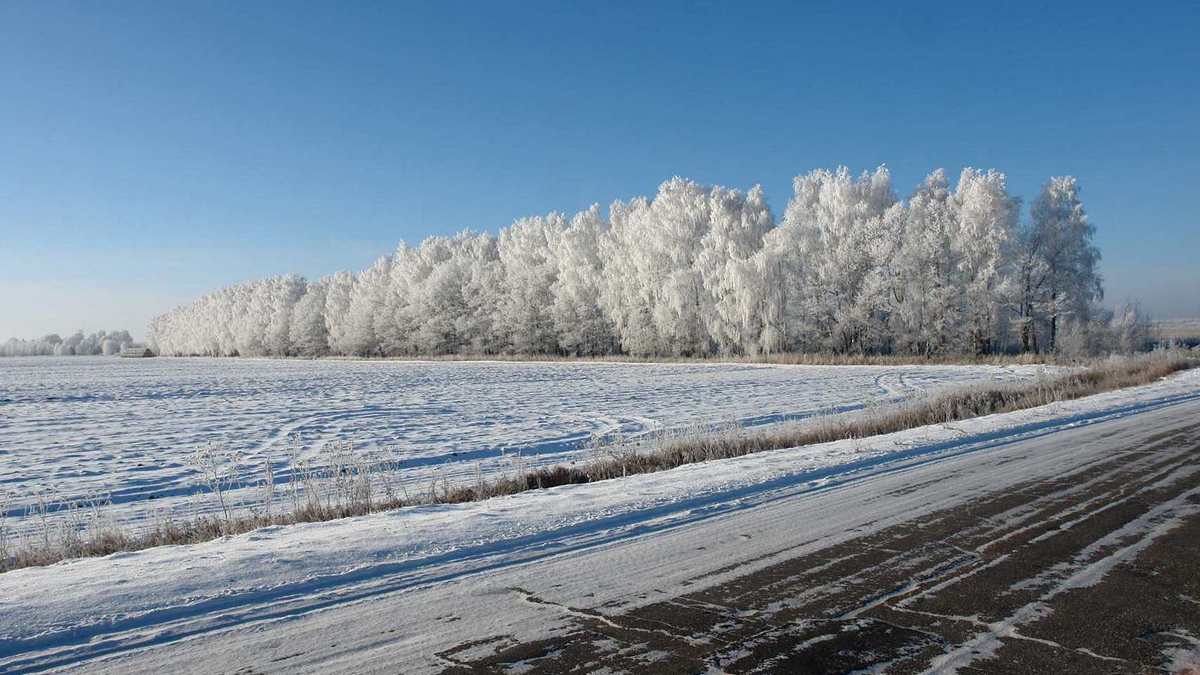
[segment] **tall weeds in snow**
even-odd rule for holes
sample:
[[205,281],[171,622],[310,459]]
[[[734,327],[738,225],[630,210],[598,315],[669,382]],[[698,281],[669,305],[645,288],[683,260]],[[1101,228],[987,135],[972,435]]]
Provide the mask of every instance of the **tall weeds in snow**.
[[6,494],[0,492],[0,571],[5,567],[5,561],[9,560],[11,556],[10,529],[8,522],[8,502]]
[[[106,519],[107,498],[95,496],[56,504],[45,494],[37,495],[26,509],[26,521],[32,524],[18,540],[6,518],[5,498],[0,494],[0,571],[55,562],[70,557],[93,556],[162,545],[197,543],[266,526],[321,521],[422,504],[467,502],[557,486],[599,481],[765,451],[875,435],[1028,408],[1150,382],[1197,365],[1197,360],[1185,352],[1164,351],[1136,357],[1117,357],[1062,374],[1044,376],[1032,382],[980,384],[942,392],[896,404],[881,405],[845,415],[829,415],[759,430],[746,430],[733,421],[663,431],[632,438],[619,433],[591,437],[584,462],[530,469],[519,452],[503,455],[509,469],[485,478],[479,465],[468,483],[453,486],[444,474],[432,476],[428,489],[410,494],[401,479],[401,464],[383,454],[362,452],[349,442],[327,443],[313,456],[304,455],[298,438],[289,438],[285,465],[278,474],[268,459],[257,504],[236,502],[231,495],[239,487],[238,456],[219,444],[205,445],[194,454],[194,465],[211,513],[177,521],[167,511],[146,531],[134,534]],[[283,480],[282,497],[276,483]]]
[[20,567],[49,564],[65,558],[101,555],[128,549],[130,536],[113,521],[108,512],[112,502],[107,495],[89,495],[73,500],[53,501],[43,492],[25,507],[25,521],[32,524],[19,533],[8,522],[9,502],[0,498],[0,571]]
[[259,486],[261,495],[260,500],[263,509],[263,513],[267,519],[271,519],[275,498],[276,486],[273,461],[269,456],[264,462],[264,476]]
[[232,507],[227,494],[237,487],[239,476],[238,470],[239,456],[219,444],[209,443],[195,450],[192,456],[192,466],[197,471],[200,482],[216,500],[223,522],[229,522],[232,517]]

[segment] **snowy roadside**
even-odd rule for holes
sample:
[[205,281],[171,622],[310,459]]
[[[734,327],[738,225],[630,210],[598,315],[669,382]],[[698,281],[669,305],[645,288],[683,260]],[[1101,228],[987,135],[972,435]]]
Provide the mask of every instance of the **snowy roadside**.
[[264,530],[199,545],[161,548],[14,571],[0,575],[0,659],[35,649],[47,649],[202,616],[216,626],[244,607],[312,599],[336,593],[340,599],[431,584],[485,569],[514,564],[564,550],[598,545],[667,524],[676,525],[759,503],[777,489],[807,485],[814,489],[915,464],[1200,398],[1200,371],[1193,370],[1144,386],[1036,408],[863,439],[775,451],[606,482],[536,491],[477,503],[416,508],[338,521]]
[[261,507],[268,463],[281,486],[291,477],[293,459],[324,465],[326,444],[352,443],[356,453],[390,466],[387,481],[409,493],[427,489],[433,479],[459,483],[512,471],[517,463],[531,468],[564,464],[587,458],[591,436],[618,433],[627,437],[715,422],[736,421],[745,427],[761,427],[972,384],[1031,382],[1058,369],[1046,366],[787,366],[711,363],[681,364],[335,361],[191,358],[135,360],[42,357],[0,360],[0,500],[7,504],[9,526],[22,536],[40,527],[32,516],[43,497],[60,511],[64,503],[101,501],[104,519],[136,532],[167,519],[187,520],[216,510],[195,464],[195,450],[214,445],[234,457],[231,500],[247,508]]

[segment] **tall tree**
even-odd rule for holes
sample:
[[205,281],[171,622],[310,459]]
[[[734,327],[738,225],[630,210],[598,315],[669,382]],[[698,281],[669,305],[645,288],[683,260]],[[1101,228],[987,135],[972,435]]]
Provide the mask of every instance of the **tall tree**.
[[882,228],[884,213],[897,202],[888,170],[881,166],[872,173],[865,172],[856,180],[844,166],[835,171],[817,170],[794,179],[794,195],[787,206],[775,246],[798,259],[784,267],[800,277],[791,280],[788,319],[793,348],[817,348],[844,352],[866,348],[869,328],[865,323],[859,295],[876,259],[871,244]]
[[953,274],[957,264],[955,216],[948,181],[944,171],[938,169],[929,175],[909,199],[900,249],[894,261],[896,282],[891,290],[895,309],[891,321],[898,350],[926,356],[954,349],[962,322],[962,297]]
[[329,353],[328,334],[324,314],[326,300],[327,278],[307,284],[303,295],[295,304],[289,330],[289,340],[296,355],[313,358],[323,356]]
[[555,280],[551,288],[552,297],[551,318],[561,351],[574,355],[595,355],[615,351],[615,337],[612,325],[600,306],[601,287],[604,273],[600,245],[601,238],[608,228],[597,204],[577,213],[566,228],[554,233],[549,242],[556,268]]
[[351,290],[349,306],[347,310],[345,322],[346,328],[342,336],[341,353],[364,356],[383,354],[381,344],[375,330],[375,317],[382,312],[387,291],[390,269],[392,262],[391,256],[382,256],[370,267],[359,273]]
[[961,350],[979,354],[991,352],[1005,332],[1005,314],[1002,310],[1006,279],[1012,270],[1016,227],[1020,203],[1007,193],[1005,174],[992,170],[985,173],[967,167],[961,174],[953,199],[957,227],[953,250],[966,307],[965,326],[968,343]]
[[767,290],[753,279],[759,272],[754,258],[762,248],[764,236],[774,225],[774,218],[767,204],[761,186],[754,186],[747,194],[716,186],[709,190],[705,210],[709,225],[700,242],[695,264],[700,273],[705,296],[700,306],[705,310],[704,321],[708,333],[721,353],[754,353],[770,349],[770,339],[763,343],[766,312]]
[[499,256],[503,271],[504,294],[496,313],[496,326],[504,337],[503,341],[513,352],[525,354],[553,352],[559,346],[551,314],[553,299],[552,289],[556,281],[558,269],[549,243],[567,228],[566,218],[560,213],[554,212],[544,217],[540,216],[520,219],[504,230],[499,237]]
[[[1063,319],[1086,321],[1092,304],[1103,297],[1102,281],[1097,269],[1100,253],[1093,243],[1095,228],[1088,220],[1079,195],[1079,186],[1073,176],[1050,178],[1032,205],[1030,223],[1021,231],[1018,261],[1018,278],[1015,287],[1021,346],[1024,351],[1054,350],[1057,332]],[[1038,340],[1040,335],[1045,335],[1045,341]]]
[[326,291],[325,318],[330,349],[335,354],[347,354],[350,341],[348,320],[349,312],[356,282],[356,277],[348,272],[340,271],[327,278]]

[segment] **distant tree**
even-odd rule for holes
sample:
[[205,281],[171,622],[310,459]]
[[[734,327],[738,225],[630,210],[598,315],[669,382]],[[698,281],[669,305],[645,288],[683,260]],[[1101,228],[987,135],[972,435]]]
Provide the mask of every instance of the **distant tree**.
[[75,356],[115,355],[123,348],[134,342],[126,330],[110,332],[103,331],[87,334],[80,330],[65,341],[57,334],[49,334],[37,339],[27,340],[12,338],[0,344],[0,357],[35,356],[48,356],[52,355]]
[[463,292],[464,280],[462,270],[456,263],[456,253],[468,232],[455,237],[431,237],[424,240],[418,250],[418,276],[411,285],[407,323],[410,327],[414,353],[431,354],[452,354],[462,350],[462,339],[458,331],[459,321],[467,312],[467,304]]
[[794,180],[794,195],[788,205],[782,222],[774,235],[776,250],[794,259],[783,267],[788,270],[789,303],[786,311],[790,346],[794,349],[824,349],[842,352],[871,349],[869,338],[874,328],[867,324],[876,318],[869,309],[876,299],[860,296],[865,282],[877,263],[871,244],[882,232],[884,214],[897,202],[888,170],[881,166],[872,173],[864,173],[856,180],[845,166],[834,171],[817,170]]
[[347,354],[351,343],[348,319],[352,297],[356,283],[356,277],[348,272],[340,271],[327,278],[326,289],[325,316],[329,347],[333,353],[342,354]]
[[742,354],[773,350],[774,338],[765,338],[768,290],[753,278],[760,274],[755,258],[763,248],[764,237],[774,226],[774,218],[767,204],[761,186],[754,186],[747,194],[717,186],[708,190],[707,203],[702,208],[708,221],[707,231],[701,239],[695,262],[703,287],[701,304],[706,331],[721,353]]
[[1064,318],[1087,322],[1089,308],[1104,295],[1101,280],[1097,268],[1101,255],[1092,242],[1095,228],[1088,220],[1082,204],[1076,179],[1069,176],[1053,178],[1046,183],[1031,209],[1031,222],[1020,232],[1017,279],[1015,284],[1018,327],[1022,351],[1053,351],[1058,329]]
[[589,209],[577,213],[566,228],[554,232],[548,241],[556,268],[554,282],[550,290],[552,298],[551,319],[559,348],[565,353],[578,356],[603,354],[615,351],[616,343],[613,326],[600,305],[604,271],[600,242],[609,226],[601,215],[599,205],[592,205]]
[[774,224],[760,189],[752,190],[750,195],[719,187],[711,188],[677,177],[662,184],[653,202],[640,197],[626,204],[617,202],[610,209],[611,227],[601,241],[601,256],[605,266],[600,302],[613,324],[623,348],[634,354],[702,355],[723,347],[726,351],[756,350],[762,330],[761,318],[745,316],[759,301],[743,295],[758,288],[740,278],[761,246],[762,235]]
[[329,353],[328,331],[324,314],[327,297],[328,279],[323,279],[316,282],[308,283],[303,294],[296,302],[293,308],[288,337],[291,349],[295,355],[313,358],[323,356]]
[[[1099,352],[1126,349],[1141,339],[1139,311],[1123,309],[1111,318],[1097,307],[1103,289],[1096,269],[1099,257],[1074,177],[1052,178],[1034,202],[1028,223],[1018,225],[1019,202],[1008,194],[1003,173],[964,168],[953,190],[944,170],[933,171],[904,202],[897,199],[886,167],[855,176],[846,168],[813,171],[794,178],[794,192],[778,225],[759,186],[744,192],[676,177],[661,184],[656,195],[612,203],[606,218],[597,205],[568,218],[559,212],[519,219],[495,236],[465,231],[453,237],[432,236],[414,247],[404,243],[360,273],[339,272],[312,284],[293,274],[231,285],[154,318],[150,341],[163,354],[305,356],[473,353],[691,355],[764,353],[782,350],[870,353],[980,354],[1012,349]],[[102,333],[0,345],[0,353],[110,353],[128,337]]]
[[952,202],[955,214],[955,235],[953,248],[959,282],[963,294],[966,342],[959,351],[981,354],[993,351],[1006,330],[1003,302],[1006,279],[1011,272],[1020,202],[1007,194],[1005,174],[992,170],[984,173],[968,167],[962,171]]
[[891,287],[893,310],[890,323],[900,351],[926,356],[947,351],[957,345],[957,334],[962,328],[962,296],[954,275],[957,264],[954,242],[956,235],[955,213],[945,172],[939,169],[928,176],[909,199],[899,250],[893,262],[895,280]]
[[1134,353],[1144,351],[1150,348],[1152,341],[1151,319],[1142,309],[1140,303],[1136,301],[1129,301],[1118,307],[1113,314],[1110,324],[1115,344],[1115,348],[1122,353]]
[[495,325],[503,336],[502,342],[513,352],[524,354],[549,353],[557,349],[558,341],[552,316],[553,302],[553,288],[557,280],[558,266],[551,248],[551,241],[557,239],[567,228],[567,221],[561,213],[554,212],[542,217],[521,218],[501,232],[498,245],[500,263],[503,270],[503,294],[496,312]]
[[343,354],[365,356],[382,354],[381,343],[375,331],[375,317],[384,310],[392,260],[391,256],[382,256],[370,267],[359,274],[350,290],[350,302],[346,311],[344,332],[342,333],[338,351]]
[[303,298],[309,286],[304,278],[294,274],[290,274],[268,280],[265,307],[268,319],[266,327],[266,334],[263,342],[266,354],[273,356],[291,356],[296,354],[292,341],[291,330],[295,306]]
[[458,275],[461,300],[461,308],[456,317],[454,327],[459,349],[480,354],[490,354],[498,352],[502,347],[502,341],[495,327],[495,308],[499,306],[504,289],[502,267],[496,238],[488,234],[473,234],[468,232],[458,236],[452,256],[452,260]]

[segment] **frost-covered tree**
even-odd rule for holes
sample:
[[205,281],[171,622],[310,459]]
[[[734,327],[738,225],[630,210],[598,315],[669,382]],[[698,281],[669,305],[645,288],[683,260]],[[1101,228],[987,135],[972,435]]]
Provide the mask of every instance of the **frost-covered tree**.
[[295,306],[306,293],[308,286],[304,278],[294,274],[290,274],[269,279],[265,287],[266,300],[265,304],[268,314],[266,332],[263,342],[265,353],[272,356],[290,356],[295,354],[291,338],[291,328]]
[[265,280],[250,282],[236,286],[234,290],[235,297],[232,307],[235,347],[235,352],[241,356],[263,356],[266,352],[265,340],[271,309],[268,285]]
[[467,350],[481,353],[492,349],[491,313],[495,310],[498,295],[496,273],[497,259],[495,241],[490,235],[464,232],[454,237],[433,236],[428,238],[415,248],[402,242],[393,255],[374,324],[381,352],[388,355],[443,354]]
[[[691,355],[711,353],[721,343],[731,352],[757,344],[761,333],[761,320],[746,315],[758,299],[738,297],[738,293],[752,291],[754,286],[736,287],[738,266],[748,266],[773,220],[760,190],[754,190],[750,196],[720,187],[709,188],[678,177],[663,183],[653,201],[641,198],[611,206],[610,214],[611,227],[601,241],[601,256],[605,266],[601,303],[613,323],[623,348],[631,353]],[[732,262],[723,259],[727,254],[736,256]],[[713,336],[712,327],[721,333],[719,338]]]
[[413,328],[412,336],[415,352],[433,354],[457,353],[461,350],[462,342],[458,332],[458,319],[466,313],[466,305],[462,290],[464,283],[460,269],[455,263],[455,253],[459,241],[446,237],[431,237],[423,241],[418,251],[419,263],[423,273],[418,282],[412,285],[409,307],[410,324]]
[[1054,350],[1057,330],[1063,320],[1087,321],[1089,308],[1104,295],[1097,268],[1101,254],[1092,241],[1095,229],[1086,216],[1074,176],[1050,178],[1032,205],[1030,222],[1020,232],[1016,278],[1013,288],[1022,351]]
[[386,354],[440,354],[470,351],[481,353],[494,351],[496,342],[491,318],[500,298],[500,283],[495,239],[489,235],[464,232],[452,237],[429,237],[415,248],[402,243],[395,253],[382,315],[388,326],[382,346]]
[[390,269],[392,262],[391,256],[382,256],[370,267],[360,272],[350,290],[349,301],[344,322],[344,330],[340,336],[340,342],[335,345],[335,351],[342,354],[364,356],[382,354],[381,344],[375,329],[375,317],[382,312],[387,291]]
[[610,229],[601,236],[600,243],[601,258],[604,268],[600,297],[601,307],[612,323],[622,349],[636,355],[664,353],[664,347],[659,338],[651,317],[656,292],[646,270],[654,266],[638,244],[641,236],[641,220],[633,215],[649,210],[649,199],[639,197],[626,204],[619,201],[610,206]]
[[721,353],[755,353],[772,350],[774,338],[763,338],[768,310],[768,290],[761,284],[755,283],[754,277],[761,274],[755,257],[762,250],[764,236],[774,225],[774,219],[760,186],[754,186],[747,194],[719,187],[711,188],[707,196],[708,230],[701,239],[695,265],[700,274],[704,292],[701,303],[706,331]]
[[959,350],[982,354],[992,351],[1006,331],[1006,316],[1003,310],[1005,283],[1012,268],[1019,203],[1007,193],[1005,174],[992,170],[985,173],[967,167],[961,174],[953,199],[956,225],[953,249],[959,283],[963,291],[965,328],[968,343]]
[[102,331],[99,333],[103,335],[100,341],[100,353],[104,355],[117,355],[124,349],[133,345],[134,341],[128,331],[121,330],[111,332],[106,334]]
[[940,353],[985,353],[994,351],[1003,339],[1005,314],[1001,309],[1012,262],[1012,242],[1019,204],[1007,194],[1004,175],[994,171],[982,172],[966,167],[952,194],[944,170],[932,172],[907,201],[901,243],[891,266],[893,271],[891,328],[898,350],[925,355]]
[[325,317],[329,348],[335,354],[348,354],[347,347],[350,343],[348,318],[356,281],[356,277],[349,272],[341,271],[329,276],[326,284]]
[[894,290],[898,280],[895,264],[895,260],[902,246],[907,214],[903,204],[895,202],[878,217],[868,220],[866,226],[870,235],[867,241],[867,271],[862,280],[855,301],[850,309],[849,320],[843,319],[845,323],[858,327],[857,350],[862,352],[889,353],[895,350],[895,337],[888,326],[895,307]]
[[566,218],[560,213],[555,212],[545,216],[520,219],[501,232],[499,239],[499,255],[503,273],[503,296],[497,308],[495,323],[505,345],[514,352],[523,354],[548,353],[557,349],[558,341],[552,317],[553,299],[552,289],[557,279],[558,267],[549,243],[567,229]]
[[953,349],[962,326],[962,295],[954,277],[957,262],[955,215],[946,174],[939,169],[929,175],[908,200],[900,246],[892,266],[895,278],[890,291],[894,309],[890,322],[899,351],[927,356]]
[[133,340],[128,331],[121,330],[112,332],[100,331],[84,335],[83,330],[70,337],[70,345],[64,346],[65,341],[58,334],[49,334],[37,339],[27,340],[12,338],[0,344],[0,357],[69,355],[73,356],[116,355],[122,349],[133,344]]
[[712,312],[711,299],[706,291],[697,261],[702,241],[711,227],[711,214],[708,202],[709,190],[691,181],[676,177],[662,185],[654,200],[644,207],[631,212],[632,232],[638,233],[638,240],[626,241],[628,251],[631,246],[641,248],[641,254],[637,256],[646,285],[651,291],[650,319],[660,342],[666,353],[680,355],[702,354],[709,352],[710,340],[705,319]]
[[414,295],[414,290],[423,278],[428,275],[428,270],[422,268],[419,251],[402,241],[393,254],[381,311],[376,316],[375,329],[384,352],[390,355],[415,354],[414,342],[417,317],[413,316],[411,305]]
[[417,326],[415,335],[419,351],[426,353],[457,353],[462,347],[457,331],[456,319],[466,311],[462,290],[463,281],[458,269],[454,264],[454,242],[446,237],[435,237],[422,242],[421,251],[431,264],[428,274],[414,291],[411,304]]
[[494,309],[500,304],[503,291],[503,272],[496,238],[488,234],[473,234],[465,231],[457,237],[452,259],[458,273],[460,294],[462,298],[461,310],[455,321],[455,332],[457,336],[459,350],[479,354],[490,354],[498,352],[503,345],[494,325]]
[[65,338],[63,342],[56,346],[56,355],[76,355],[78,346],[83,342],[84,335],[81,330]]
[[1152,341],[1150,317],[1142,309],[1140,303],[1133,301],[1128,301],[1116,309],[1110,321],[1110,327],[1114,342],[1114,348],[1122,353],[1134,353],[1144,351],[1150,348]]
[[111,356],[119,354],[122,348],[121,344],[116,340],[105,337],[101,342],[101,354],[107,356]]
[[329,354],[328,331],[324,314],[327,298],[328,279],[323,279],[306,285],[303,295],[294,304],[289,330],[289,341],[294,355],[314,358]]
[[[1071,331],[1072,349],[1104,350],[1126,331],[1122,312],[1111,322],[1094,308],[1101,294],[1093,236],[1072,178],[1052,178],[1034,203],[1029,223],[1017,228],[1019,202],[1008,195],[1003,173],[964,168],[953,190],[943,170],[933,171],[905,202],[897,201],[886,167],[854,176],[845,167],[799,175],[782,220],[777,227],[760,187],[745,192],[674,178],[663,183],[654,197],[612,203],[606,219],[597,205],[569,218],[560,213],[520,219],[494,235],[465,232],[453,237],[431,236],[415,247],[404,244],[360,273],[339,272],[311,285],[293,274],[231,285],[153,319],[150,338],[163,354],[231,355],[405,355],[465,353],[695,355],[752,354],[782,350],[920,354],[985,353],[1014,348],[1055,350],[1060,332]],[[112,352],[123,339],[112,334],[79,335],[36,343],[13,341],[0,345],[0,354],[37,351],[65,354]]]
[[551,318],[560,349],[565,353],[578,356],[610,353],[616,350],[616,340],[612,324],[601,308],[600,299],[604,275],[600,244],[601,238],[608,229],[608,225],[601,215],[597,204],[587,210],[580,212],[571,219],[569,226],[554,233],[548,241],[556,268],[555,280],[551,288],[552,301]]
[[854,178],[845,166],[834,171],[818,170],[794,179],[794,192],[779,228],[773,232],[771,245],[783,259],[792,258],[782,266],[787,275],[788,305],[785,311],[789,346],[794,349],[823,349],[846,352],[870,349],[879,316],[873,310],[876,299],[862,296],[864,284],[877,264],[878,254],[871,245],[884,233],[884,215],[896,202],[888,169],[882,167]]

